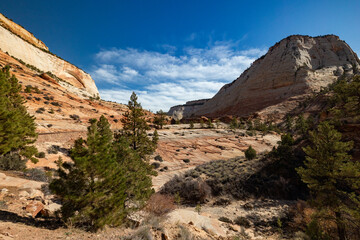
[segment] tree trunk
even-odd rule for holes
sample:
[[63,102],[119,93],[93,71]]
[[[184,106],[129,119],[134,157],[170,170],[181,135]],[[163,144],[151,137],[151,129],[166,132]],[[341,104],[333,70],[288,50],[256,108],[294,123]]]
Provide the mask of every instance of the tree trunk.
[[346,236],[345,225],[342,220],[341,213],[337,212],[335,213],[336,219],[337,228],[339,239],[342,240],[346,240]]

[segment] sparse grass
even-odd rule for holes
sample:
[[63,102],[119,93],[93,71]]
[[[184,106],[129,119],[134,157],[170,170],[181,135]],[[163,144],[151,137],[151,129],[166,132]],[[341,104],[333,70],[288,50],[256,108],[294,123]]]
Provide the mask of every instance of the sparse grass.
[[234,222],[232,220],[226,217],[220,217],[218,220],[222,222],[228,223],[232,224]]

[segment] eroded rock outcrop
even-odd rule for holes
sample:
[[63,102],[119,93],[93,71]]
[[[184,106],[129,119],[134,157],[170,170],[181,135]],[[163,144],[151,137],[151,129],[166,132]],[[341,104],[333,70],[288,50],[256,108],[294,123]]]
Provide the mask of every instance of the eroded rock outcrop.
[[99,93],[94,81],[89,74],[66,61],[50,53],[44,43],[36,38],[32,34],[22,27],[8,19],[1,14],[0,15],[0,49],[4,52],[6,52],[10,55],[20,59],[27,64],[32,65],[44,72],[50,72],[65,81],[58,82],[70,91],[84,97],[97,97]]
[[201,100],[189,101],[185,104],[183,105],[179,105],[171,107],[169,111],[168,110],[168,115],[172,116],[175,120],[177,120],[181,119],[186,116],[186,117],[191,116],[191,114],[197,111],[200,107],[204,105],[204,103],[208,101],[210,99],[203,99]]
[[291,100],[290,104],[282,104],[283,109],[273,108],[272,111],[289,111],[298,101],[293,101],[294,97],[303,96],[314,91],[318,91],[343,75],[349,75],[360,72],[360,61],[357,56],[348,45],[337,36],[331,35],[314,37],[294,35],[282,40],[269,49],[268,53],[254,62],[241,76],[229,84],[224,85],[214,97],[206,102],[202,105],[195,108],[185,105],[176,108],[176,115],[185,117],[198,116],[216,117],[227,115],[245,116],[265,109],[265,108]]

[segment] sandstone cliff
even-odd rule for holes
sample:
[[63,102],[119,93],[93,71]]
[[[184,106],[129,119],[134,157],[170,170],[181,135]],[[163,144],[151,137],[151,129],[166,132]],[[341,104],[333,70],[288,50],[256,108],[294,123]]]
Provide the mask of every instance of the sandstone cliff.
[[[314,37],[294,35],[280,41],[270,48],[267,54],[257,60],[232,83],[224,85],[213,98],[194,108],[186,104],[172,108],[172,113],[176,112],[176,116],[188,117],[193,116],[197,116],[218,117],[224,115],[228,115],[245,116],[255,112],[278,113],[285,112],[292,109],[297,101],[294,100],[311,92],[318,91],[344,74],[348,75],[360,72],[360,61],[357,56],[347,44],[334,35],[330,35]],[[271,107],[277,104],[279,104],[279,107]],[[268,108],[268,112],[264,110]]]
[[97,97],[99,93],[94,81],[89,74],[66,61],[50,53],[44,43],[36,38],[32,34],[22,27],[8,19],[1,14],[0,15],[0,49],[4,52],[6,52],[10,55],[22,60],[22,61],[35,67],[44,72],[50,72],[63,80],[62,85],[70,91],[80,96],[89,97]]
[[199,100],[191,101],[186,102],[186,104],[182,105],[172,106],[168,112],[168,116],[169,115],[176,119],[181,119],[185,116],[189,116],[193,113],[197,111],[205,102],[209,100],[210,99],[203,99]]

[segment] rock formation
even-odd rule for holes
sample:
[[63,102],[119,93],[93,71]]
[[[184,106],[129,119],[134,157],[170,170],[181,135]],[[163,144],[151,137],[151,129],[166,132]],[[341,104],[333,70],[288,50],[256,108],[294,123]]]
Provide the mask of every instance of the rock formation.
[[185,116],[189,116],[193,113],[197,111],[199,107],[201,107],[205,102],[209,100],[210,99],[203,99],[201,100],[189,101],[184,105],[179,105],[171,107],[169,111],[168,110],[168,114],[176,119],[181,119]]
[[293,108],[295,104],[286,104],[291,102],[297,103],[294,99],[325,87],[343,75],[350,75],[360,72],[360,61],[357,56],[348,45],[337,36],[331,35],[313,37],[297,35],[293,35],[282,40],[269,49],[267,54],[258,59],[235,80],[231,83],[224,85],[215,96],[207,101],[202,101],[202,104],[195,107],[188,103],[184,105],[173,107],[170,112],[174,117],[183,118],[194,116],[198,116],[217,117],[227,115],[245,116],[255,112],[264,111],[265,108],[273,106],[277,104],[282,104],[282,108],[269,108],[272,113],[286,112]]
[[48,49],[44,43],[36,38],[32,34],[22,27],[8,19],[0,13],[0,48],[3,52],[7,52],[8,54],[17,58],[28,64],[33,66],[44,72],[50,72],[58,77],[59,83],[70,91],[80,96],[89,97],[96,97],[100,95],[94,81],[89,74],[66,61],[49,52]]

